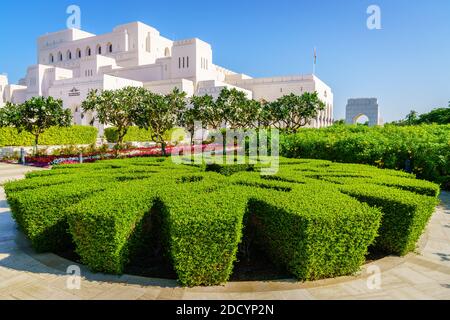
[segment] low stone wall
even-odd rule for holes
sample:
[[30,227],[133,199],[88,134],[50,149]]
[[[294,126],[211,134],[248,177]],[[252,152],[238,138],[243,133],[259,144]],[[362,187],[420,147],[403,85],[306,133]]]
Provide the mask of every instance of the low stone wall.
[[[34,147],[3,147],[1,148],[0,149],[0,159],[16,156],[20,155],[22,149],[24,149],[26,155],[31,155],[33,152]],[[70,146],[66,146],[63,145],[59,146],[39,146],[39,150],[41,151],[46,150],[47,154],[51,154],[53,151],[64,148],[68,147]],[[89,147],[89,145],[76,145],[77,148]]]
[[[26,155],[32,155],[34,147],[0,147],[0,159],[15,157],[19,157],[23,148]],[[47,151],[47,154],[50,155],[56,150],[69,147],[71,147],[67,145],[61,145],[57,146],[39,146],[39,151]],[[137,148],[147,148],[156,146],[156,143],[152,142],[133,142],[132,145]],[[97,141],[97,147],[102,145],[107,144],[110,149],[114,148],[115,144],[107,143],[103,143],[103,141]],[[91,145],[77,145],[74,147],[81,148],[86,148]]]

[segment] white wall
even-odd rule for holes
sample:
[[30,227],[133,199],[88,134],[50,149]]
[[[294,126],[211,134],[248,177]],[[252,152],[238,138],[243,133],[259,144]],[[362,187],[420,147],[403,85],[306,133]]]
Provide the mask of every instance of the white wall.
[[8,83],[8,79],[6,75],[0,75],[0,108],[4,106],[7,101],[5,95],[4,97],[4,92]]
[[5,100],[15,104],[25,103],[26,99],[26,94],[27,88],[26,86],[16,85],[8,85],[4,90],[4,97],[7,99]]
[[67,69],[57,68],[45,65],[35,65],[28,68],[26,77],[25,82],[27,86],[26,95],[27,100],[33,97],[38,96],[49,96],[48,91],[55,81],[60,80],[73,78],[73,74],[72,70]]
[[110,71],[106,72],[106,74],[110,75],[142,82],[157,81],[163,80],[163,65],[154,64],[152,65],[141,66],[133,67],[123,68]]
[[275,77],[271,78],[245,79],[237,80],[231,76],[227,82],[237,86],[245,88],[253,92],[253,98],[256,100],[274,101],[281,97],[292,93],[297,95],[301,95],[306,92],[317,92],[319,97],[326,105],[326,110],[320,112],[316,119],[311,124],[312,127],[320,127],[332,125],[334,117],[333,113],[334,99],[331,88],[324,83],[318,78],[312,75],[307,75],[305,76]]
[[223,89],[227,88],[228,89],[235,89],[237,90],[245,93],[248,99],[252,99],[253,97],[253,92],[242,88],[231,85],[230,84],[214,80],[209,80],[207,81],[202,81],[198,83],[196,95],[202,96],[205,95],[209,95],[216,99],[218,98]]
[[173,79],[175,80],[170,80],[151,82],[144,83],[144,88],[145,88],[155,93],[166,95],[173,91],[176,88],[181,91],[186,93],[187,97],[191,97],[195,94],[194,84],[192,81],[184,79]]
[[[72,37],[76,40],[70,40],[72,36],[69,29],[64,31],[39,38],[38,43],[38,63],[56,66],[64,68],[73,69],[79,68],[82,57],[83,58],[88,56],[88,48],[91,48],[91,56],[99,54],[98,48],[101,47],[101,54],[115,58],[120,57],[124,60],[130,59],[130,56],[125,56],[120,54],[128,51],[129,36],[127,35],[126,30],[114,32],[98,36],[87,33],[83,36]],[[63,60],[61,62],[58,56],[61,52]],[[112,52],[109,52],[109,45],[112,45]],[[135,55],[134,63],[137,63],[137,55]],[[53,63],[50,59],[50,55],[53,55]],[[78,55],[78,51],[81,52],[81,58]],[[46,47],[45,43],[51,43]],[[69,51],[71,54],[71,58],[69,58]]]
[[[54,98],[63,100],[63,107],[71,110],[74,117],[74,123],[81,125],[90,125],[91,121],[94,117],[94,114],[90,113],[83,118],[81,116],[82,109],[81,108],[81,104],[86,98],[90,90],[114,90],[129,86],[141,87],[144,85],[141,82],[105,75],[94,77],[89,77],[74,79],[56,81],[49,91],[49,94]],[[99,134],[103,135],[103,126],[96,122],[93,125],[99,129]]]
[[201,40],[195,38],[184,40],[174,42],[171,65],[171,78],[175,79],[182,78],[193,80],[195,82],[214,79],[214,75],[215,77],[211,45]]

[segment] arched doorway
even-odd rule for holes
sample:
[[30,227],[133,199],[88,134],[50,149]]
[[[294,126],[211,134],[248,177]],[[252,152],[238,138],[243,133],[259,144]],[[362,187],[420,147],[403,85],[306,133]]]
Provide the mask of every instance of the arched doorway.
[[369,126],[370,120],[368,116],[364,114],[359,114],[353,118],[353,124],[361,125],[365,125]]

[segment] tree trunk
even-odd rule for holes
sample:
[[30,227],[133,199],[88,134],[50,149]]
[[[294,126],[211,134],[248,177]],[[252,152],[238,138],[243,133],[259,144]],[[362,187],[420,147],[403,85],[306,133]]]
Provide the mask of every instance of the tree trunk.
[[162,154],[165,158],[167,154],[166,153],[166,141],[165,143],[163,139],[162,141],[163,141],[161,144],[162,150]]
[[121,147],[123,145],[123,141],[125,137],[128,132],[128,128],[127,128],[118,129],[118,142]]
[[191,136],[190,138],[191,146],[195,145],[194,144],[194,140],[195,136],[194,138],[195,133],[195,129],[190,131]]
[[120,150],[122,149],[124,137],[125,137],[126,133],[119,131],[118,132],[118,140],[117,145],[115,149],[115,157],[118,158],[119,156]]
[[121,146],[123,145],[124,136],[123,135],[119,135],[118,141],[118,145]]
[[37,155],[38,151],[39,139],[39,134],[37,134],[35,135],[34,148],[34,155]]

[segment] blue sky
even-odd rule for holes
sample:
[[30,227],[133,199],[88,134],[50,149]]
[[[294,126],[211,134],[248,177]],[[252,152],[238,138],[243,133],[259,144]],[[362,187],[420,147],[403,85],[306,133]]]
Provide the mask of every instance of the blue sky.
[[[41,0],[37,1],[3,1],[0,13],[0,73],[7,73],[12,83],[24,76],[27,66],[36,63],[36,39],[39,35],[66,28],[66,8],[72,4],[80,5],[82,12],[82,29],[97,34],[108,32],[116,25],[138,20],[157,28],[163,35],[174,40],[195,37],[200,38],[212,44],[215,64],[256,77],[312,73],[313,48],[317,47],[318,54],[317,75],[333,88],[335,96],[335,118],[344,118],[347,99],[353,97],[378,97],[384,120],[390,121],[402,118],[412,109],[425,113],[435,107],[446,106],[450,98],[450,1],[446,0],[288,0],[237,0],[217,1],[197,0],[193,1],[83,0],[59,1]],[[366,25],[367,7],[376,3],[381,9],[382,30],[369,30]]]

